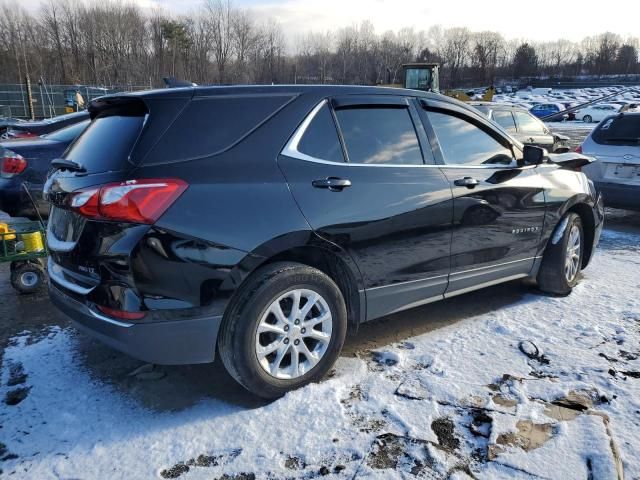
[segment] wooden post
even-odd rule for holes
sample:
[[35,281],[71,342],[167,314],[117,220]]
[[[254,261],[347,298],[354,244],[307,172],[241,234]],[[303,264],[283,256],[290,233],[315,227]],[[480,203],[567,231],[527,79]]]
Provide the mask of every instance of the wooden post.
[[27,74],[25,78],[27,91],[27,97],[29,112],[29,116],[31,120],[35,120],[35,115],[33,97],[30,79],[29,75]]

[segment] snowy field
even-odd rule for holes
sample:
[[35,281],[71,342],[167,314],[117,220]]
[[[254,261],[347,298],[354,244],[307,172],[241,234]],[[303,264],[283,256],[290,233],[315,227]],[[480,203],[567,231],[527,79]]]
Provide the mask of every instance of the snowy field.
[[[0,342],[8,344],[0,356],[0,478],[21,479],[231,479],[392,478],[601,479],[640,478],[640,218],[640,214],[611,214],[597,253],[580,284],[568,298],[548,297],[517,281],[404,312],[362,326],[358,335],[348,339],[343,356],[328,378],[269,404],[251,397],[231,380],[220,364],[177,367],[152,367],[138,362],[76,332],[43,295],[17,297],[7,283],[8,272],[0,264]],[[549,123],[552,130],[569,135],[575,147],[595,125],[578,122]]]
[[[1,378],[0,431],[3,475],[7,478],[52,479],[135,479],[172,478],[188,479],[373,478],[504,478],[611,479],[640,477],[640,295],[640,232],[606,230],[593,264],[585,271],[583,281],[568,298],[545,297],[528,286],[515,287],[499,309],[485,309],[435,329],[373,350],[355,348],[356,356],[342,357],[330,377],[269,404],[236,402],[222,392],[218,397],[204,395],[191,404],[158,409],[139,392],[163,381],[163,371],[149,368],[108,376],[94,366],[94,344],[68,326],[13,336],[4,354]],[[426,324],[439,321],[429,314],[444,310],[434,305],[412,311]],[[153,391],[160,397],[177,396],[181,393],[166,385]],[[495,287],[482,293],[491,306],[502,290]],[[117,365],[124,356],[106,349],[104,355]],[[448,306],[466,304],[464,296]],[[397,316],[382,320],[392,323]]]

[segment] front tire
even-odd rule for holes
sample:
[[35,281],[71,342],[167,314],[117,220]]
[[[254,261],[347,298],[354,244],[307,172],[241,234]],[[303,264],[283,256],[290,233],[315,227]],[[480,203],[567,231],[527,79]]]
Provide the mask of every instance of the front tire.
[[238,382],[254,394],[269,399],[277,398],[290,391],[320,380],[334,364],[343,346],[347,328],[347,317],[345,301],[338,287],[329,276],[318,270],[302,264],[290,262],[277,262],[261,268],[246,281],[230,305],[224,319],[219,337],[218,348],[225,367]]
[[554,231],[545,251],[537,278],[539,288],[544,292],[559,295],[568,295],[578,282],[584,253],[584,234],[582,222],[578,214],[572,212],[565,215],[561,220]]
[[593,120],[591,116],[590,115],[586,115],[583,117],[583,121],[586,123],[591,123]]

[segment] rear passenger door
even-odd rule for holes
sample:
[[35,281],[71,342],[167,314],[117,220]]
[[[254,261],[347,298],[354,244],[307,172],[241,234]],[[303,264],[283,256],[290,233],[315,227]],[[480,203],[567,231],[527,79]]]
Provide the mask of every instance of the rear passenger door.
[[404,97],[386,96],[348,96],[324,100],[310,113],[283,151],[278,160],[293,195],[312,228],[322,237],[342,247],[352,255],[363,275],[367,299],[367,318],[373,318],[442,297],[447,285],[451,237],[452,197],[448,181],[440,169],[434,165],[434,158],[430,149],[421,149],[428,142],[414,104]]
[[482,119],[462,108],[441,102],[429,101],[424,103],[422,112],[429,135],[436,144],[435,152],[452,189],[454,200],[451,270],[447,295],[452,295],[505,279],[525,276],[531,271],[539,246],[545,211],[544,191],[535,167],[519,167],[515,158],[521,154],[511,146],[509,140]]

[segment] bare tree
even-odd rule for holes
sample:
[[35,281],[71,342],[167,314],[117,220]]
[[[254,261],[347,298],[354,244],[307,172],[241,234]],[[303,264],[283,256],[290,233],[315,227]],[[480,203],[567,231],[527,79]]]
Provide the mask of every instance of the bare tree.
[[208,14],[210,33],[211,48],[218,75],[218,83],[224,83],[226,79],[226,70],[231,58],[233,42],[233,33],[232,24],[233,10],[231,0],[207,0],[206,7]]

